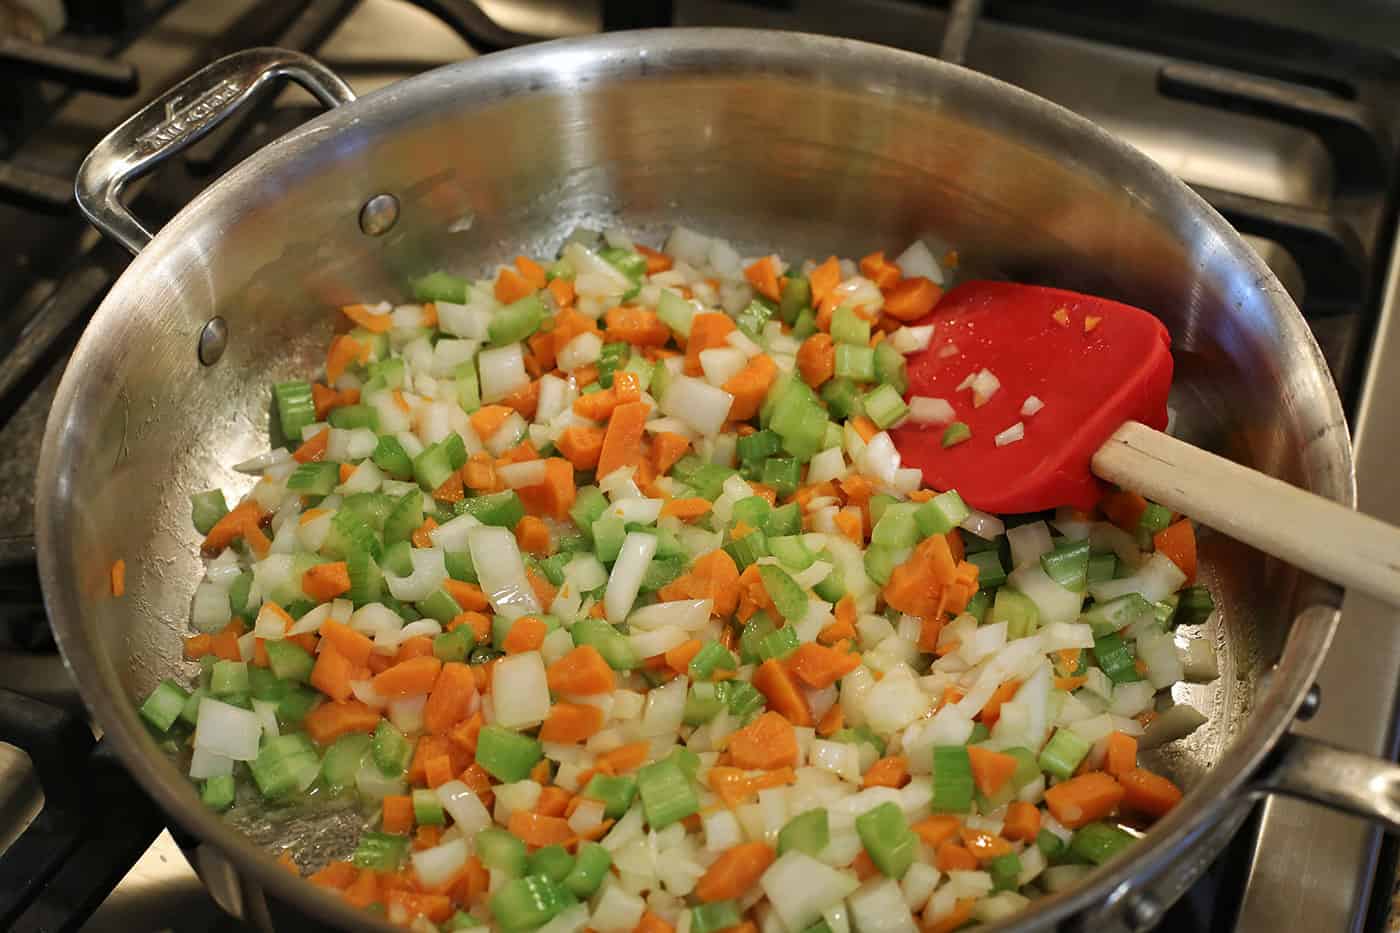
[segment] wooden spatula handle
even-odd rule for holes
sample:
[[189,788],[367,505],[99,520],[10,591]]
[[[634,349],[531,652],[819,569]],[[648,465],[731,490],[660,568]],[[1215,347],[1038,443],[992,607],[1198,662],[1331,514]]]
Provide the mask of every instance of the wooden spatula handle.
[[1127,422],[1096,453],[1091,463],[1094,474],[1194,519],[1211,528],[1327,580],[1367,593],[1400,607],[1400,529],[1183,442],[1136,422]]

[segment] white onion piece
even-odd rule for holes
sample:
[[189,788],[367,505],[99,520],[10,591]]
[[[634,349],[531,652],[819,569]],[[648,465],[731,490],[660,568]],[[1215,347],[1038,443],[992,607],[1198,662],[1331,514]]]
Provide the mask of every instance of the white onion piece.
[[640,589],[641,582],[657,548],[657,536],[632,531],[625,537],[618,557],[611,571],[604,598],[604,606],[608,620],[616,623],[625,619],[630,611]]
[[1023,439],[1025,434],[1025,428],[1023,422],[1018,422],[998,433],[994,437],[994,445],[997,447],[1003,447],[1019,441]]
[[899,454],[887,432],[881,431],[870,438],[855,459],[856,465],[864,475],[887,485],[893,483],[901,462]]
[[583,332],[570,339],[559,351],[556,362],[560,369],[566,372],[570,372],[597,361],[600,357],[603,341],[598,335],[591,332]]
[[934,324],[900,327],[888,336],[892,347],[901,353],[907,355],[924,350],[929,346],[934,332]]
[[207,634],[217,633],[227,626],[232,616],[228,590],[223,586],[211,582],[202,583],[196,588],[191,611],[191,622],[197,631]]
[[512,411],[497,430],[491,437],[485,440],[486,449],[495,456],[500,456],[517,445],[526,433],[527,427],[526,423],[519,413]]
[[944,272],[927,245],[920,240],[916,240],[894,260],[904,278],[921,277],[927,278],[941,286],[945,281]]
[[701,380],[680,375],[672,380],[661,405],[664,412],[683,421],[700,434],[709,436],[718,434],[727,418],[733,399],[731,394]]
[[991,371],[984,368],[976,374],[970,385],[973,395],[973,401],[974,407],[981,407],[1000,389],[1000,381]]
[[482,402],[487,403],[498,401],[528,386],[530,380],[524,366],[523,351],[519,342],[481,351],[477,358]]
[[569,262],[576,272],[576,287],[579,293],[602,297],[607,296],[620,296],[632,287],[632,283],[624,274],[594,252],[579,243],[575,242],[566,245],[563,251],[564,259]]
[[468,537],[471,530],[482,523],[472,515],[464,513],[431,530],[428,535],[434,546],[450,553],[465,551],[469,548]]
[[547,479],[547,466],[545,460],[533,460],[503,464],[496,467],[496,473],[509,489],[518,489],[541,485]]
[[360,608],[351,615],[348,623],[351,628],[366,634],[373,635],[397,632],[403,627],[403,620],[397,613],[380,603],[371,603]]
[[1041,399],[1034,395],[1030,395],[1025,400],[1020,410],[1020,414],[1025,417],[1031,417],[1044,408],[1044,403]]
[[955,420],[955,412],[951,404],[944,399],[940,398],[920,396],[910,397],[907,418],[911,423],[938,425],[946,425]]
[[988,513],[977,510],[970,510],[968,517],[960,523],[960,527],[982,538],[987,539],[995,538],[1005,532],[1005,526],[1001,519]]
[[842,450],[838,447],[833,447],[819,452],[809,461],[807,483],[816,484],[842,478],[848,473],[847,467]]
[[1136,644],[1136,655],[1147,666],[1147,677],[1153,687],[1160,690],[1186,678],[1184,667],[1173,638],[1170,634],[1153,631],[1145,631],[1138,636]]
[[552,374],[546,374],[540,378],[540,391],[535,418],[536,423],[547,423],[570,408],[577,395],[576,391],[565,381]]
[[491,825],[492,821],[491,816],[477,795],[461,781],[453,780],[440,785],[434,792],[444,808],[452,818],[454,825],[466,838],[474,838],[479,831]]
[[236,464],[234,470],[241,473],[250,474],[260,474],[273,464],[289,462],[293,459],[290,451],[283,447],[272,449]]
[[1097,601],[1106,601],[1131,593],[1138,593],[1150,602],[1156,602],[1164,599],[1183,585],[1186,578],[1178,566],[1163,554],[1153,553],[1139,569],[1128,577],[1093,584],[1089,590]]
[[700,599],[696,600],[679,600],[655,603],[631,613],[626,620],[631,628],[654,629],[666,626],[675,626],[688,631],[698,630],[708,623],[713,607],[713,599]]
[[384,578],[392,595],[398,600],[408,602],[416,602],[427,598],[448,578],[443,552],[436,548],[414,548],[409,552],[414,572],[408,576],[399,576],[388,572],[384,572]]
[[683,723],[689,680],[684,676],[679,676],[663,685],[648,692],[644,711],[640,724],[640,734],[647,737],[673,736]]
[[620,499],[612,504],[609,508],[610,513],[620,518],[627,524],[652,524],[656,522],[665,503],[663,500],[643,497],[630,497]]
[[584,592],[594,591],[608,582],[608,570],[595,555],[585,552],[580,552],[565,565],[564,572],[566,581]]
[[[747,359],[760,355],[764,351],[761,347],[741,331],[736,329],[726,334],[725,341],[728,346],[740,352]],[[777,324],[777,322],[770,322],[770,325]]]
[[1037,561],[1043,554],[1048,553],[1053,549],[1052,537],[1048,527],[1044,521],[1037,521],[1007,529],[1006,534],[1010,547],[1013,567],[1021,567]]
[[[273,609],[271,605],[265,604],[261,608],[255,620],[253,634],[258,638],[265,640],[281,640],[285,638],[289,631],[286,621],[286,614]],[[329,605],[325,604],[326,615],[329,613]]]
[[352,692],[356,699],[376,709],[383,709],[388,705],[389,699],[375,690],[370,680],[359,680],[350,682]]
[[[496,612],[512,619],[528,614],[541,612],[541,608],[526,576],[524,563],[514,535],[507,529],[492,526],[480,525],[468,531],[468,541],[473,562],[482,588]],[[655,543],[654,536],[647,536]]]
[[686,641],[690,633],[676,626],[664,626],[656,629],[632,631],[627,637],[633,649],[640,658],[653,657],[675,648]]
[[543,659],[537,650],[507,656],[497,661],[493,672],[492,693],[493,707],[497,724],[510,729],[526,728],[543,722],[549,713],[550,699]]
[[583,798],[568,820],[571,829],[578,834],[583,834],[601,825],[605,817],[605,809],[603,803],[593,800]]
[[1041,624],[1075,621],[1083,605],[1083,595],[1067,589],[1051,579],[1037,561],[1014,570],[1007,579],[1010,584],[1034,602],[1039,612]]
[[208,696],[200,701],[194,740],[194,746],[236,761],[250,761],[256,759],[262,728],[261,721],[254,711],[241,709]]
[[413,868],[419,882],[426,888],[433,888],[450,881],[466,863],[469,853],[466,839],[459,837],[448,842],[412,853],[411,857]]
[[387,705],[387,714],[392,724],[402,732],[410,735],[421,731],[423,727],[423,712],[427,699],[427,694],[419,694],[413,696],[396,698],[389,701]]
[[860,883],[852,875],[826,865],[798,850],[792,849],[782,855],[761,875],[760,884],[786,930],[803,930],[821,918],[823,911],[838,904],[858,888]]

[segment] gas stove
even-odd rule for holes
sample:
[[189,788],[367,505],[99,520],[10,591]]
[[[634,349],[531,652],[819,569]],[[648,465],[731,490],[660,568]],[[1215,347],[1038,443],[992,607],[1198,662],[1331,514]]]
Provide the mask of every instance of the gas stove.
[[[960,62],[1074,109],[1135,145],[1190,184],[1246,235],[1302,308],[1326,354],[1355,436],[1360,509],[1400,523],[1400,483],[1386,416],[1400,398],[1400,256],[1394,245],[1397,130],[1390,105],[1400,87],[1400,63],[1376,41],[1400,19],[1382,5],[1361,4],[1348,18],[1318,17],[1308,4],[1190,0],[1123,5],[1101,0],[845,0],[663,0],[643,5],[610,0],[418,0],[0,0],[0,69],[8,92],[0,103],[0,308],[0,523],[0,639],[0,700],[0,928],[21,931],[238,930],[203,887],[157,809],[94,741],[45,622],[32,559],[32,487],[43,423],[69,348],[128,258],[86,228],[72,201],[72,176],[85,151],[147,99],[221,54],[253,45],[281,45],[315,53],[362,93],[432,67],[541,38],[625,28],[713,25],[791,29],[854,37]],[[1263,803],[1229,850],[1157,927],[1168,931],[1382,930],[1388,924],[1396,855],[1377,832],[1355,820],[1292,801]],[[1399,708],[1400,630],[1387,607],[1352,595],[1320,681],[1322,703],[1302,730],[1369,754],[1393,757]],[[139,214],[158,224],[239,159],[318,111],[298,91],[286,91],[214,132],[137,189]]]

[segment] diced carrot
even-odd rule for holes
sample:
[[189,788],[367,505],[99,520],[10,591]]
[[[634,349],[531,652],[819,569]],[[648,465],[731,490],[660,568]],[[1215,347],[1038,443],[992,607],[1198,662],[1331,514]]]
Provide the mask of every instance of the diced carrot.
[[422,657],[415,657],[396,664],[373,678],[371,682],[375,690],[382,696],[391,698],[427,694],[431,692],[442,666],[442,662],[433,655]]
[[515,411],[528,421],[533,419],[537,410],[540,391],[541,387],[539,378],[535,378],[522,388],[502,399],[501,404]]
[[807,338],[800,346],[796,356],[796,363],[799,373],[806,384],[814,389],[818,388],[834,376],[835,352],[833,340],[827,333],[818,332]]
[[634,244],[634,249],[646,259],[646,275],[654,275],[671,269],[674,264],[672,258],[663,252],[638,244]]
[[412,845],[413,851],[421,851],[441,844],[444,829],[440,826],[426,825],[415,828]]
[[350,885],[359,874],[359,870],[349,862],[331,862],[307,878],[308,882],[319,886],[342,890]]
[[1007,839],[1029,843],[1034,841],[1039,833],[1041,822],[1040,811],[1034,804],[1017,800],[1008,805],[1003,825],[1002,833]]
[[1053,816],[1065,826],[1074,829],[1107,816],[1112,813],[1124,797],[1124,788],[1119,782],[1105,772],[1091,770],[1047,789],[1045,799],[1048,808]]
[[330,428],[325,428],[302,443],[293,454],[293,458],[300,463],[318,462],[324,459],[328,446]]
[[603,477],[622,467],[636,466],[643,458],[642,443],[645,425],[650,409],[649,403],[637,401],[617,406],[611,415],[601,450],[596,472],[599,477]]
[[573,465],[566,459],[559,457],[551,457],[544,460],[545,468],[545,480],[541,483],[516,490],[528,512],[533,515],[542,515],[561,521],[566,520],[577,496]]
[[484,441],[495,434],[512,414],[512,409],[504,405],[483,405],[470,415],[469,420],[473,429],[479,438]]
[[1005,839],[982,830],[965,826],[960,829],[960,834],[964,847],[980,861],[984,862],[1014,852],[1013,846]]
[[745,367],[725,382],[722,389],[734,396],[728,416],[732,421],[746,421],[756,415],[777,375],[777,365],[767,354],[759,354],[748,361]]
[[858,880],[863,882],[880,875],[880,871],[867,851],[863,848],[851,863],[850,868]]
[[708,513],[712,507],[711,503],[707,500],[699,497],[689,497],[682,499],[670,499],[663,504],[660,515],[665,516],[671,516],[684,521],[691,521]]
[[116,598],[125,595],[126,585],[126,561],[119,558],[110,565],[109,572],[109,583],[111,595]]
[[932,922],[922,926],[922,933],[952,933],[962,928],[972,919],[973,911],[977,902],[975,898],[961,898],[956,900],[951,911]]
[[844,726],[844,711],[839,703],[834,703],[823,715],[816,728],[817,734],[823,737],[827,737],[841,730]]
[[962,823],[955,815],[941,814],[927,817],[915,823],[911,827],[924,844],[935,850],[945,842],[955,837]]
[[327,647],[333,647],[355,667],[362,667],[368,664],[374,647],[373,641],[362,633],[335,619],[331,618],[322,623],[320,634]]
[[697,882],[693,894],[701,901],[706,903],[739,898],[753,886],[776,858],[775,850],[764,842],[750,842],[737,845],[723,852],[710,866]]
[[348,463],[340,463],[338,471],[339,482],[343,484],[347,482],[353,475],[356,469],[355,465]]
[[546,287],[546,270],[539,264],[533,260],[523,255],[518,255],[514,261],[514,265],[524,279],[536,290]]
[[1020,687],[1020,681],[1012,679],[1004,682],[998,686],[979,712],[976,718],[989,728],[993,727],[999,719],[1001,707],[1004,703],[1013,699]]
[[549,785],[542,789],[540,796],[533,809],[537,813],[544,816],[565,817],[575,796],[557,785]]
[[931,311],[942,295],[942,289],[932,281],[924,277],[905,278],[892,288],[886,296],[883,308],[883,312],[903,322],[912,322],[925,316]]
[[900,789],[909,779],[908,762],[903,756],[894,755],[882,758],[873,763],[866,772],[863,778],[862,786],[866,788],[879,786]]
[[862,275],[874,282],[883,291],[890,289],[898,283],[902,274],[898,265],[886,259],[883,250],[863,257],[858,265]]
[[551,605],[557,593],[556,589],[543,574],[537,572],[532,569],[527,569],[526,578],[540,605]]
[[419,658],[433,655],[433,641],[431,636],[425,635],[418,635],[406,639],[399,644],[398,649],[393,657],[393,664],[397,664],[410,659]]
[[436,788],[454,779],[455,773],[450,757],[446,755],[439,755],[427,759],[424,763],[424,782],[431,788]]
[[484,453],[480,453],[472,456],[459,472],[462,478],[465,487],[482,492],[492,492],[504,487],[498,481],[493,462],[489,455]]
[[373,732],[380,719],[380,712],[357,700],[343,702],[330,702],[321,704],[307,713],[303,721],[303,727],[309,737],[319,745],[326,746],[345,734]]
[[658,915],[650,910],[647,910],[631,933],[675,933],[674,926]]
[[736,765],[743,768],[769,770],[786,766],[791,767],[796,765],[798,754],[797,740],[791,723],[777,712],[770,711],[764,713],[750,724],[731,735],[727,749]]
[[839,532],[849,540],[858,545],[864,543],[864,528],[860,515],[852,511],[843,510],[836,514],[834,521]]
[[316,603],[329,602],[349,590],[351,584],[346,561],[340,561],[314,565],[305,571],[302,577],[301,588]]
[[549,688],[553,693],[575,695],[593,695],[609,693],[615,689],[615,674],[596,648],[590,645],[582,645],[573,649],[547,668],[547,682]]
[[381,802],[382,813],[381,824],[382,831],[386,833],[405,835],[412,831],[414,820],[414,811],[411,796],[391,794],[385,796]]
[[538,735],[541,741],[569,744],[582,743],[595,734],[601,729],[604,720],[603,711],[596,706],[563,702],[557,702],[552,707]]
[[595,769],[602,773],[615,776],[635,770],[645,763],[650,753],[650,743],[643,741],[628,744],[596,756],[594,762]]
[[603,428],[576,424],[567,427],[556,441],[556,447],[578,471],[592,471],[597,467],[604,440],[605,432]]
[[385,333],[392,328],[392,316],[388,313],[373,313],[364,304],[352,304],[340,307],[341,312],[354,323],[365,330],[376,334]]
[[802,644],[786,658],[786,664],[795,676],[811,689],[823,689],[830,686],[860,665],[860,655],[839,651],[814,642]]
[[463,611],[483,612],[489,608],[489,603],[483,591],[477,585],[449,578],[443,582],[442,586]]
[[475,677],[468,665],[457,662],[448,662],[443,665],[423,710],[423,723],[426,730],[436,734],[448,734],[456,725],[467,717],[478,699]]
[[637,346],[663,346],[671,339],[671,331],[655,312],[638,307],[624,306],[616,306],[606,311],[604,317],[606,340],[610,342],[624,342]]
[[[752,564],[739,576],[739,599],[736,616],[741,621],[747,621],[756,612],[763,611],[775,616],[776,610],[763,582],[757,564]],[[734,538],[740,538],[738,525],[732,532]]]
[[334,338],[329,349],[326,368],[328,382],[332,385],[337,382],[344,373],[347,367],[353,363],[363,363],[368,361],[372,348],[347,334],[341,334]]
[[824,303],[831,292],[841,282],[841,276],[839,262],[835,256],[831,256],[813,270],[808,277],[811,288],[813,305],[818,306]]
[[207,556],[214,556],[241,537],[252,545],[259,535],[262,540],[260,555],[265,555],[271,542],[261,532],[260,525],[265,514],[257,503],[251,499],[238,505],[223,516],[212,526],[202,545],[202,551]]
[[759,665],[752,675],[752,685],[767,698],[770,709],[779,714],[791,725],[809,727],[814,725],[811,709],[806,698],[783,663],[775,658],[770,658]]
[[705,312],[692,317],[691,333],[686,344],[685,372],[690,375],[700,375],[702,371],[699,360],[699,355],[703,350],[727,346],[727,336],[736,329],[732,319],[727,314],[716,312]]
[[1119,775],[1118,779],[1123,790],[1122,807],[1157,818],[1164,816],[1179,803],[1183,796],[1181,791],[1170,779],[1141,768],[1132,768]]
[[548,526],[538,517],[531,515],[527,515],[522,517],[515,529],[516,538],[519,546],[522,551],[541,557],[548,556],[552,549],[551,535]]
[[1197,571],[1197,551],[1194,527],[1189,519],[1182,519],[1153,535],[1153,544],[1156,551],[1165,555],[1177,565],[1186,576],[1186,585],[1194,583]]
[[979,865],[977,858],[967,849],[952,839],[947,839],[936,848],[935,865],[942,872],[978,870]]
[[196,660],[213,652],[212,636],[208,634],[197,634],[185,638],[183,655],[188,660]]
[[682,435],[667,431],[655,433],[652,440],[652,458],[658,474],[663,475],[668,474],[674,464],[680,460],[690,448],[690,441]]
[[567,843],[574,834],[567,821],[558,817],[546,816],[526,810],[516,810],[511,815],[508,822],[509,831],[532,848]]
[[939,596],[942,587],[955,582],[958,571],[946,536],[934,534],[921,541],[909,558],[895,568],[883,591],[886,603],[902,612],[921,617],[936,616],[940,609]]
[[523,616],[513,621],[502,645],[503,650],[508,654],[516,654],[538,650],[543,643],[548,630],[544,622],[533,616]]
[[347,701],[352,695],[351,683],[358,666],[347,658],[331,643],[322,645],[311,674],[310,681],[311,685],[338,702]]
[[926,617],[922,619],[918,644],[919,651],[927,653],[936,652],[938,640],[945,626],[945,620],[936,617]]
[[361,869],[354,881],[343,890],[343,897],[348,903],[357,908],[363,909],[380,902],[381,897],[378,873],[371,869]]
[[692,638],[668,650],[664,654],[667,665],[678,674],[682,674],[686,672],[691,661],[704,645],[699,639]]
[[574,413],[583,418],[599,422],[607,421],[619,403],[617,395],[612,389],[604,389],[597,392],[581,395],[574,401],[572,406]]
[[975,782],[978,788],[984,795],[991,796],[1001,789],[1014,773],[1018,765],[1017,759],[1013,756],[976,746],[968,746],[968,753]]
[[503,304],[510,304],[529,296],[537,290],[520,272],[513,268],[504,265],[499,270],[494,286],[494,297]]
[[776,302],[781,299],[781,292],[778,279],[777,269],[771,256],[764,256],[748,266],[744,271],[745,278],[756,292],[772,301]]
[[734,613],[739,601],[738,583],[740,574],[732,558],[723,549],[716,549],[695,560],[690,571],[663,587],[658,593],[661,600],[713,599],[713,614],[721,618],[726,618]]
[[1135,533],[1148,504],[1146,499],[1139,494],[1127,491],[1119,490],[1106,494],[1099,503],[1100,509],[1111,522],[1129,533]]
[[1136,738],[1120,731],[1113,731],[1107,738],[1104,770],[1109,774],[1121,780],[1121,776],[1137,767],[1137,752],[1138,744]]
[[444,894],[419,893],[411,890],[396,889],[388,891],[387,900],[391,915],[401,913],[411,920],[420,916],[433,923],[442,923],[451,917],[455,909],[450,897]]

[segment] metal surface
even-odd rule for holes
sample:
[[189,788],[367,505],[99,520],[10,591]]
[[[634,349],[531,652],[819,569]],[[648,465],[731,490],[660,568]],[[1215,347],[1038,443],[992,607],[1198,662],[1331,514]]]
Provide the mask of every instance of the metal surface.
[[15,746],[5,742],[0,742],[0,854],[4,853],[23,833],[40,813],[44,803],[43,793],[31,760],[25,752]]
[[299,52],[277,49],[253,49],[230,55],[204,69],[151,102],[103,139],[80,166],[74,192],[82,212],[98,229],[134,253],[141,251],[152,235],[120,201],[124,187],[203,136],[229,114],[248,104],[267,84],[279,78],[289,78],[304,87],[329,109],[356,99],[346,82],[314,60]]
[[[344,852],[359,822],[347,814],[280,814],[239,807],[227,823],[208,812],[176,765],[161,757],[128,702],[165,676],[186,674],[179,641],[199,566],[186,500],[193,489],[248,487],[228,466],[266,445],[267,400],[247,388],[315,369],[331,325],[324,309],[360,295],[399,296],[408,277],[434,269],[480,273],[508,248],[546,256],[578,221],[622,226],[652,243],[674,222],[726,233],[743,249],[853,253],[933,235],[1007,275],[1092,291],[1156,310],[1173,331],[1179,371],[1173,401],[1180,433],[1195,442],[1344,503],[1353,499],[1347,430],[1318,348],[1276,279],[1215,213],[1148,159],[1074,115],[993,80],[916,56],[840,40],[717,30],[613,36],[531,47],[414,78],[319,118],[233,170],[172,221],[119,281],[88,328],[54,402],[39,472],[39,537],[44,591],[61,646],[108,738],[180,823],[226,852],[251,883],[349,926],[377,923],[281,871],[265,850],[290,843],[304,866]],[[1212,715],[1210,725],[1154,755],[1153,764],[1191,786],[1191,796],[1122,861],[1092,875],[1081,887],[1038,902],[1019,922],[1041,928],[1081,915],[1086,929],[1117,929],[1139,920],[1143,895],[1168,904],[1201,870],[1246,814],[1245,789],[1311,686],[1336,622],[1332,610],[1306,608],[1329,594],[1287,567],[1219,536],[1202,538],[1201,558],[1222,610],[1204,633],[1220,646],[1221,680],[1175,690]],[[402,218],[388,236],[363,238],[355,220],[366,196],[395,193]],[[199,368],[189,348],[212,314],[228,318],[233,338],[220,366]],[[119,556],[128,560],[128,596],[108,598],[104,568]],[[493,147],[443,146],[443,139],[495,139]]]
[[1276,759],[1265,771],[1262,779],[1255,785],[1259,793],[1296,797],[1381,823],[1388,831],[1400,833],[1400,768],[1392,763],[1341,749],[1316,740],[1290,735],[1284,737],[1275,751]]

